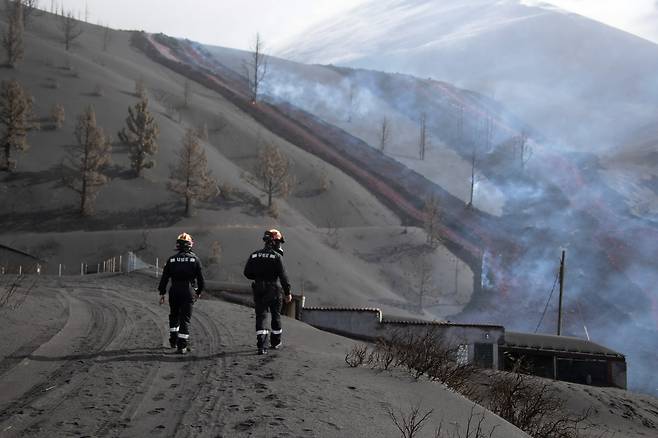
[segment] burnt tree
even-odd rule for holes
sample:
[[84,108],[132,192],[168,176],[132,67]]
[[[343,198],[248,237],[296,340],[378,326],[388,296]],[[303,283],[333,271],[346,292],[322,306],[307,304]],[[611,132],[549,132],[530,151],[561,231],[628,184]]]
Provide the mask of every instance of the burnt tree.
[[111,143],[102,130],[97,124],[95,112],[92,106],[88,106],[83,113],[78,117],[75,132],[76,144],[70,149],[64,174],[63,183],[80,195],[80,215],[85,216],[92,216],[94,212],[95,200],[101,188],[109,182],[109,178],[105,173],[105,168],[111,163]]
[[248,79],[249,90],[252,103],[258,102],[259,95],[262,90],[262,85],[268,71],[267,57],[264,53],[265,44],[260,34],[257,32],[250,47],[251,51],[247,60],[244,64],[245,73]]
[[144,169],[149,169],[153,167],[155,163],[152,158],[158,150],[157,138],[159,134],[159,128],[157,123],[148,109],[148,99],[144,97],[133,106],[128,108],[129,115],[126,119],[126,126],[118,134],[119,139],[128,146],[131,166],[137,177],[142,177]]
[[178,162],[171,168],[168,186],[169,190],[184,197],[185,201],[185,215],[189,217],[193,215],[194,209],[194,202],[198,200],[206,200],[218,194],[218,189],[216,180],[212,177],[207,165],[207,160],[205,152],[200,143],[196,130],[192,129],[188,129],[185,134],[182,143],[182,147],[178,153]]
[[59,21],[58,26],[62,34],[63,38],[62,42],[64,43],[66,51],[69,51],[72,44],[74,40],[78,38],[83,32],[80,26],[80,22],[74,18],[73,13],[70,11],[65,14],[63,14],[59,17]]
[[286,197],[289,193],[292,187],[294,181],[291,175],[291,164],[287,157],[283,154],[279,148],[272,144],[268,144],[260,151],[255,168],[256,181],[254,181],[254,185],[266,195],[268,200],[267,206],[271,209],[272,205],[273,197],[277,196]]
[[7,60],[6,65],[13,68],[24,58],[24,45],[23,41],[24,33],[24,8],[22,3],[9,0],[5,0],[5,11],[7,22],[7,27],[2,37],[2,44],[5,51]]
[[0,85],[0,125],[2,125],[1,139],[4,155],[0,166],[0,170],[4,170],[9,171],[15,168],[17,162],[10,157],[13,150],[23,152],[29,148],[27,141],[27,133],[31,128],[32,106],[31,101],[18,81],[12,80],[10,81],[3,81]]

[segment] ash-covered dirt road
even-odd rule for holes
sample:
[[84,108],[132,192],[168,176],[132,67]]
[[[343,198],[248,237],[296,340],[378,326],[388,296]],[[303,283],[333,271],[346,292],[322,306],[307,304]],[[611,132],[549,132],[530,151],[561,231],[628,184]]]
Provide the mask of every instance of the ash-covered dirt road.
[[[147,437],[286,437],[397,436],[397,432],[387,413],[387,408],[403,411],[418,403],[434,412],[428,432],[441,421],[455,429],[465,426],[473,404],[436,384],[413,380],[401,373],[379,373],[363,368],[351,369],[344,362],[344,356],[354,341],[319,331],[297,321],[284,319],[284,349],[262,356],[255,355],[253,310],[212,299],[201,299],[194,307],[191,334],[193,353],[182,357],[166,346],[168,305],[157,306],[156,279],[142,274],[116,275],[76,277],[38,277],[35,288],[18,288],[0,309],[0,319],[4,326],[0,343],[0,437],[100,437],[104,436]],[[526,435],[487,412],[484,425],[497,426],[494,437],[520,437]]]

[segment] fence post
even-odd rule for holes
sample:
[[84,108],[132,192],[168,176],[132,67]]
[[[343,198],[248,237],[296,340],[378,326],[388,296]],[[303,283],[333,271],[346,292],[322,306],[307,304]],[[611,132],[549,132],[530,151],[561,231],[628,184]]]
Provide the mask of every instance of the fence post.
[[155,270],[155,277],[158,278],[159,276],[159,258],[156,257]]
[[61,278],[62,274],[62,265],[60,262],[58,269],[58,276],[60,276]]
[[119,271],[121,274],[122,270],[122,255],[119,255]]

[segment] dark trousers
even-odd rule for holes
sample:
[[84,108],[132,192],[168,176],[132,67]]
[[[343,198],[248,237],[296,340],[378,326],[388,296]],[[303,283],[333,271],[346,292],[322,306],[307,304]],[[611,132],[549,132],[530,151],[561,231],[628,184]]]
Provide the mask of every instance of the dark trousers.
[[270,342],[272,346],[279,344],[282,332],[281,319],[280,315],[282,304],[281,292],[277,287],[261,293],[257,290],[254,291],[254,297],[256,320],[256,331],[259,348],[263,347],[269,331],[266,327],[265,320],[269,311],[271,317],[271,333]]
[[170,336],[172,340],[177,337],[178,346],[181,348],[186,347],[189,337],[189,327],[191,318],[193,301],[191,293],[187,291],[171,291],[170,289],[169,296],[170,311],[169,318]]

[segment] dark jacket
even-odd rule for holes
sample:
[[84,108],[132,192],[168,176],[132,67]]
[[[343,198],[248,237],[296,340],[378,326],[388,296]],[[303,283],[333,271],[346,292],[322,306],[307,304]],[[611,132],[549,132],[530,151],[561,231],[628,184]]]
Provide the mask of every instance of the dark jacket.
[[202,271],[202,266],[198,257],[191,251],[179,251],[178,253],[169,257],[164,267],[163,272],[158,288],[160,295],[166,294],[167,283],[171,279],[170,293],[174,293],[191,292],[191,288],[192,282],[196,280],[197,288],[198,295],[205,289],[205,283]]
[[255,281],[272,282],[280,281],[283,290],[286,295],[290,294],[291,287],[283,265],[282,258],[280,254],[270,248],[263,248],[263,249],[253,252],[248,259],[244,269],[244,274],[247,278]]

